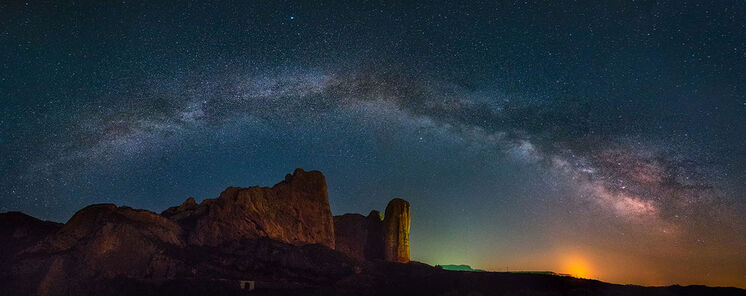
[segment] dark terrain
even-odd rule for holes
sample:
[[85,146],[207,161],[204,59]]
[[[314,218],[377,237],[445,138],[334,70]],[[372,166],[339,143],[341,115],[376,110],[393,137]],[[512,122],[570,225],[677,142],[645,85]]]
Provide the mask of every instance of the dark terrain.
[[[65,224],[43,221],[18,212],[0,213],[0,295],[487,295],[746,295],[745,289],[696,286],[645,287],[613,284],[558,275],[485,272],[450,271],[409,260],[409,202],[396,198],[387,206],[385,217],[375,210],[367,216],[351,214],[334,217],[330,213],[325,179],[319,171],[306,172],[299,169],[271,188],[228,188],[218,198],[206,200],[198,204],[191,197],[180,206],[170,208],[161,214],[107,204],[89,206],[79,211]],[[250,291],[240,289],[239,280],[255,281],[257,289]]]

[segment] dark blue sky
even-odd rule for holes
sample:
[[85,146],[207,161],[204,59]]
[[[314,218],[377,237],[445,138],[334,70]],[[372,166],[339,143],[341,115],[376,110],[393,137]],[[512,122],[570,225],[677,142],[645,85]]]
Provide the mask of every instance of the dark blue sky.
[[194,195],[198,200],[216,196],[227,186],[273,185],[296,167],[321,170],[327,177],[333,213],[380,211],[391,198],[402,197],[413,203],[412,258],[430,263],[465,263],[488,269],[571,269],[565,261],[584,262],[592,277],[613,281],[649,284],[694,283],[746,286],[746,116],[746,4],[738,1],[585,1],[538,3],[407,4],[371,1],[360,3],[305,3],[245,1],[183,2],[179,4],[89,1],[65,3],[11,1],[0,3],[0,211],[22,211],[44,219],[64,221],[86,204],[107,202],[160,211]]

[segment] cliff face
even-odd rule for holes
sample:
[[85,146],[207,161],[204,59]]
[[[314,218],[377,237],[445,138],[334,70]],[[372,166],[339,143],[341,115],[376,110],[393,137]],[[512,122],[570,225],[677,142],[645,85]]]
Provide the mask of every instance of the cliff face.
[[[178,206],[169,208],[159,215],[150,211],[105,204],[92,205],[82,209],[64,224],[41,221],[20,213],[0,213],[0,290],[3,295],[68,295],[105,294],[120,289],[109,285],[116,282],[126,289],[130,282],[139,281],[147,285],[164,282],[256,279],[284,286],[290,284],[312,285],[327,284],[360,272],[371,263],[365,260],[407,262],[408,258],[409,204],[401,199],[394,199],[386,209],[387,216],[384,220],[378,211],[373,211],[367,216],[349,214],[333,218],[330,211],[326,181],[321,172],[298,169],[271,188],[257,186],[246,188],[229,187],[217,197],[197,203],[193,197]],[[233,281],[220,284],[230,289]]]
[[205,200],[197,205],[193,199],[188,199],[180,206],[167,209],[162,215],[176,222],[183,227],[187,234],[187,243],[195,245],[215,246],[228,242],[241,239],[252,239],[266,237],[295,245],[314,244],[321,244],[330,248],[335,248],[333,223],[328,201],[327,185],[324,176],[318,171],[307,172],[297,168],[292,175],[287,175],[285,180],[270,188],[256,186],[247,188],[230,187],[221,193],[218,198]]
[[334,217],[335,236],[337,245],[337,250],[360,260],[383,260],[404,263],[409,262],[410,205],[406,200],[396,198],[390,201],[386,208],[385,214],[382,220],[379,211],[373,211],[366,217],[359,214],[347,214]]
[[359,260],[378,260],[383,259],[383,232],[382,234],[383,221],[380,212],[372,210],[367,217],[359,214],[346,214],[339,216],[334,216],[335,238],[336,250],[346,254],[349,256]]
[[390,201],[385,210],[385,217],[383,222],[384,226],[384,259],[393,262],[407,263],[410,259],[409,239],[410,221],[410,205],[406,200],[396,198]]

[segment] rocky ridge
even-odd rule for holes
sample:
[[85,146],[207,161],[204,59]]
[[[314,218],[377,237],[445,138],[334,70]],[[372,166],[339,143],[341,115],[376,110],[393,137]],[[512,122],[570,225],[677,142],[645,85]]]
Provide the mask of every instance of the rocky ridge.
[[[189,198],[179,206],[169,208],[160,214],[111,204],[97,204],[83,208],[64,224],[42,221],[20,213],[0,213],[0,241],[0,258],[4,264],[0,269],[0,287],[11,295],[51,295],[88,294],[102,287],[92,285],[123,278],[134,280],[171,281],[176,279],[257,278],[270,282],[305,285],[326,283],[361,270],[366,258],[382,258],[382,235],[374,235],[377,245],[376,255],[357,254],[351,249],[335,248],[334,219],[331,214],[325,178],[320,172],[297,169],[273,187],[226,188],[217,198],[207,199],[198,204],[194,198]],[[365,229],[380,234],[381,220],[377,218],[376,226]],[[360,235],[343,229],[340,233],[351,236]]]
[[242,239],[253,239],[266,237],[294,245],[320,244],[333,249],[335,245],[333,224],[329,203],[326,182],[322,172],[296,169],[292,175],[288,174],[283,181],[270,188],[256,186],[247,188],[230,187],[223,191],[218,198],[204,200],[198,205],[193,198],[187,199],[182,205],[165,210],[162,215],[178,223],[186,232],[186,242],[191,245],[217,246],[229,242]]
[[394,199],[387,205],[384,216],[373,210],[366,216],[354,213],[331,217],[325,180],[321,172],[297,170],[273,187],[227,188],[219,197],[198,202],[192,198],[159,214],[148,211],[106,204],[92,205],[80,210],[65,224],[43,221],[18,212],[0,213],[0,295],[246,295],[239,282],[249,280],[256,282],[256,290],[249,295],[724,295],[745,295],[746,290],[697,286],[644,287],[612,284],[557,275],[451,271],[416,262],[400,263],[409,261],[410,204],[404,200]]

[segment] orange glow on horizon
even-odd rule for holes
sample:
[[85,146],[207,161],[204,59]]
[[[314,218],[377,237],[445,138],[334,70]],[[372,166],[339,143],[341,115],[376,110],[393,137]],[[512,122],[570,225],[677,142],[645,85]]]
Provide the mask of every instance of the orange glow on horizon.
[[562,263],[562,272],[578,278],[591,278],[592,269],[588,261],[581,256],[575,255],[570,255],[563,258]]

